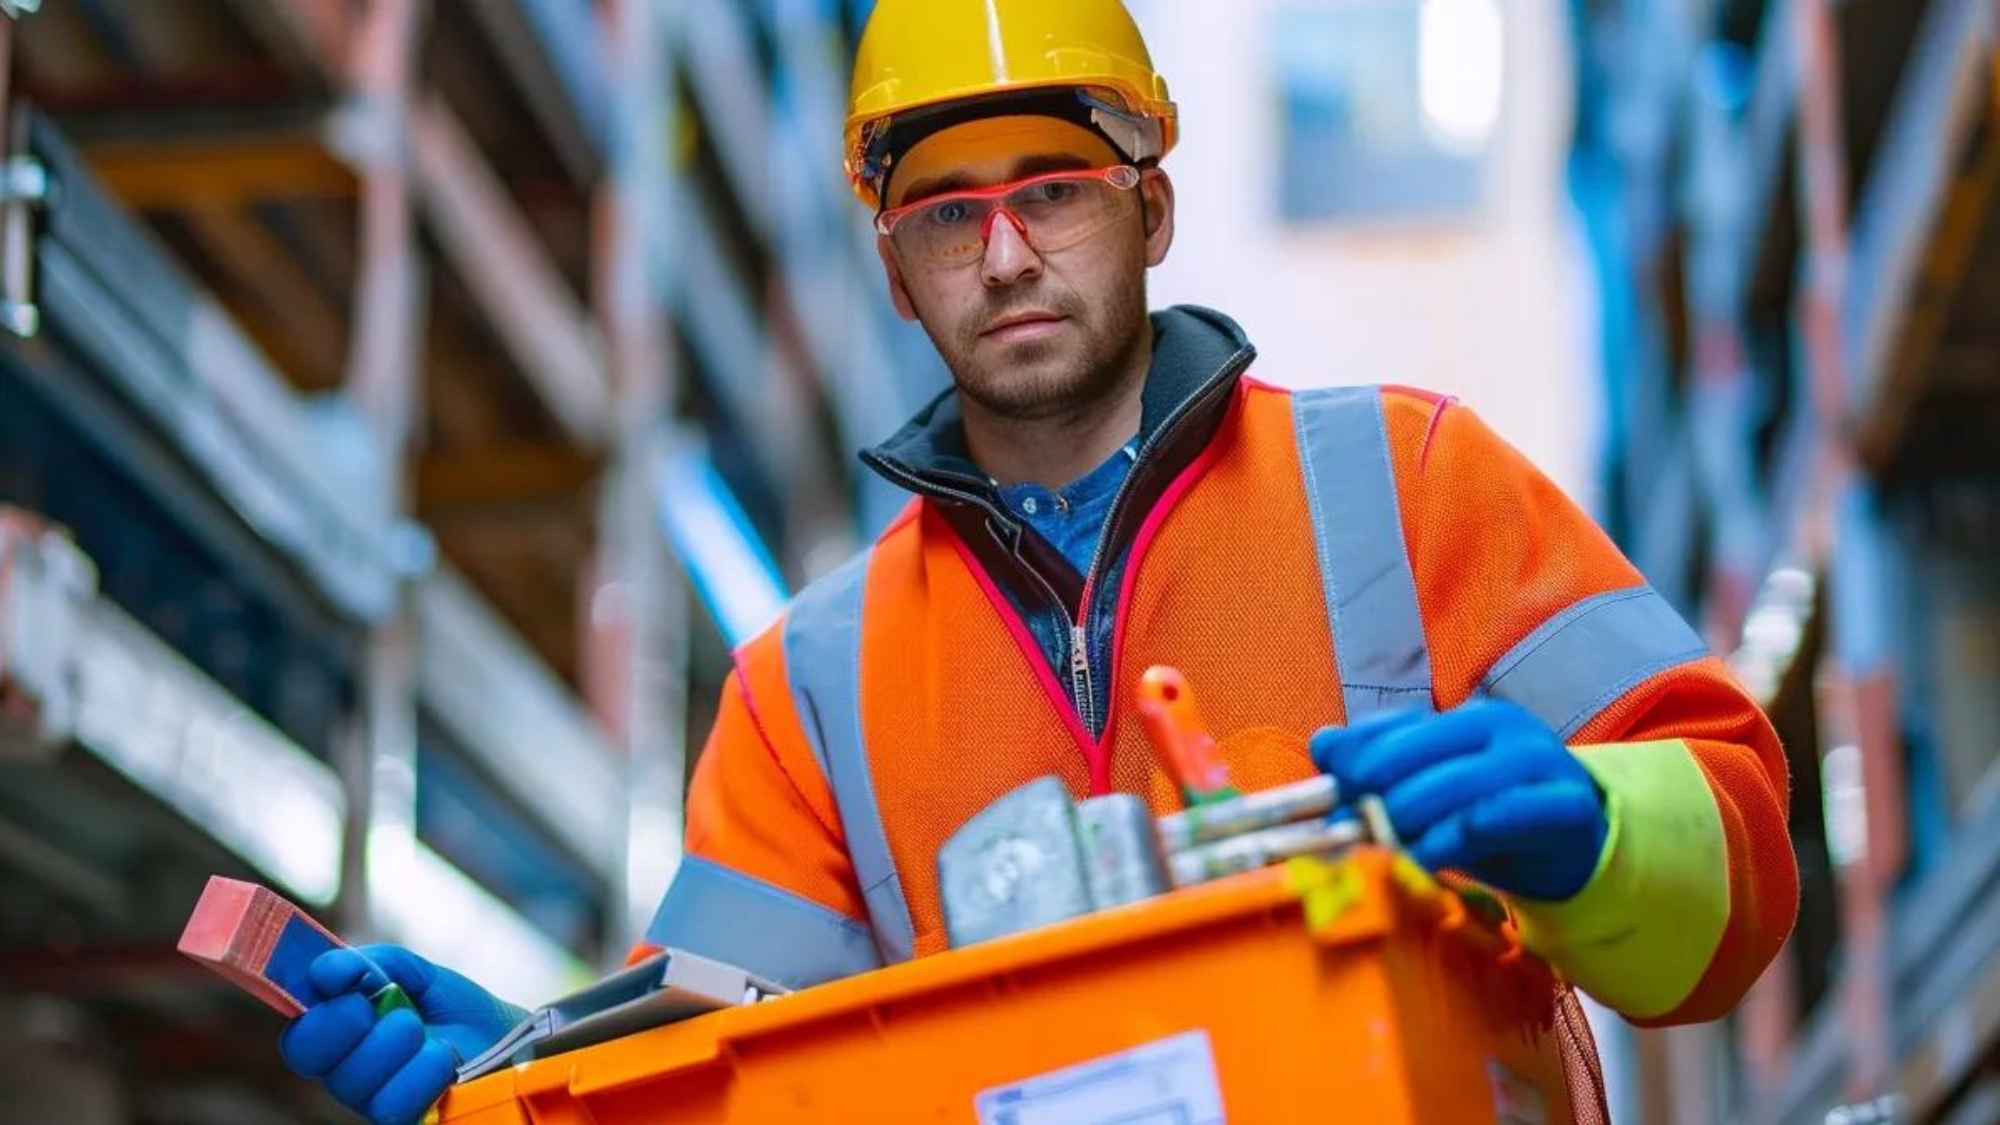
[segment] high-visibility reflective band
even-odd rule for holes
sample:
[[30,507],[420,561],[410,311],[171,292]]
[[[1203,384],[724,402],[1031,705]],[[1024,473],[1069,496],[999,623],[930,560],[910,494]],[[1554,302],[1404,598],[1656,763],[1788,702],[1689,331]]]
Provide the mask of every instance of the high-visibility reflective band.
[[1588,597],[1552,617],[1497,662],[1481,686],[1483,693],[1518,703],[1544,721],[1566,740],[1628,691],[1658,673],[1705,656],[1708,647],[1660,595],[1644,586]]
[[881,961],[869,927],[804,898],[700,857],[686,856],[646,932],[646,941],[732,964],[790,988],[802,988],[880,967]]
[[883,962],[907,961],[913,955],[914,931],[907,903],[888,844],[872,782],[860,710],[861,613],[870,551],[802,591],[785,618],[782,643],[798,716],[833,789],[849,851],[870,915]]
[[1346,721],[1351,724],[1380,712],[1416,706],[1433,709],[1431,670],[1415,586],[1405,544],[1379,388],[1341,387],[1297,392],[1293,404],[1303,473],[1346,708]]

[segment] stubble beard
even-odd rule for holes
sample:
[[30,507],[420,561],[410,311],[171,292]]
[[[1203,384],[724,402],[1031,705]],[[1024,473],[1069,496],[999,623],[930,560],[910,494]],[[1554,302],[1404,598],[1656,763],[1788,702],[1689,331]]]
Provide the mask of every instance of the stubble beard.
[[[1086,415],[1092,407],[1116,395],[1130,374],[1129,368],[1149,328],[1144,284],[1123,287],[1100,307],[1101,319],[1088,320],[1079,300],[1031,302],[1018,299],[998,301],[975,318],[961,336],[947,340],[926,325],[926,330],[945,362],[959,393],[982,411],[1009,421],[1032,422]],[[1005,359],[974,358],[981,345],[977,329],[1013,308],[1040,307],[1068,317],[1081,345],[1055,341],[1029,341],[1004,350]]]

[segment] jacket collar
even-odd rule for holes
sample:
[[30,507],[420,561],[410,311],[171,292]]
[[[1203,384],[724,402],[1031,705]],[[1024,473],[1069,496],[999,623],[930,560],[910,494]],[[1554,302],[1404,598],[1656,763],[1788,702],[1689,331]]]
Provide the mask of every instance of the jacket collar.
[[[1146,448],[1159,428],[1199,396],[1227,401],[1229,395],[1216,393],[1218,379],[1233,387],[1256,352],[1241,327],[1223,313],[1185,304],[1154,313],[1150,319],[1155,335],[1153,356],[1143,392],[1139,447]],[[893,483],[921,495],[964,501],[968,490],[983,500],[992,489],[991,481],[969,458],[957,392],[947,389],[886,441],[860,455],[864,463]]]

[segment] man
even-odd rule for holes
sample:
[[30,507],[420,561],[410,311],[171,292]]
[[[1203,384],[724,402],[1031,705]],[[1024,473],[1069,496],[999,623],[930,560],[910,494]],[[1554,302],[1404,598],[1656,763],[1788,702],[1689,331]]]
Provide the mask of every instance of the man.
[[[1176,142],[1176,111],[1118,0],[881,0],[859,50],[847,161],[858,195],[876,209],[880,254],[895,307],[928,331],[956,386],[863,460],[916,498],[864,556],[803,592],[781,623],[740,650],[690,793],[686,859],[646,938],[733,962],[799,987],[945,948],[934,855],[947,836],[995,797],[1034,777],[1056,773],[1079,795],[1126,790],[1173,808],[1177,790],[1146,743],[1127,696],[1141,670],[1162,662],[1187,672],[1219,734],[1271,727],[1298,734],[1296,753],[1274,752],[1269,737],[1223,741],[1236,784],[1256,789],[1330,770],[1348,795],[1378,794],[1417,861],[1477,878],[1509,901],[1529,942],[1578,985],[1642,1024],[1709,1019],[1730,1009],[1783,941],[1797,908],[1781,747],[1751,700],[1597,528],[1526,461],[1452,401],[1409,389],[1355,388],[1289,393],[1248,376],[1255,350],[1224,315],[1187,307],[1147,316],[1145,275],[1174,241],[1175,192],[1159,161]],[[377,1021],[367,1000],[371,967],[354,954],[329,955],[313,968],[324,999],[287,1030],[286,1058],[377,1121],[414,1117],[449,1081],[451,1053],[476,1051],[517,1015],[462,978],[385,947],[374,963],[405,986],[420,1008]]]

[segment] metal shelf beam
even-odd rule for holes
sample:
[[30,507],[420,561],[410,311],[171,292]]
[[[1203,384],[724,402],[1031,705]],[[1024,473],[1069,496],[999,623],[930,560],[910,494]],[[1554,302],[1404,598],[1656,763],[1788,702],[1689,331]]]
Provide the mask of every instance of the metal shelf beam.
[[[79,748],[111,767],[290,894],[321,908],[331,902],[342,883],[342,835],[350,806],[334,769],[286,738],[96,591],[94,566],[65,537],[26,513],[0,508],[0,694],[16,704],[0,727],[0,760],[52,763],[69,747]],[[377,914],[388,935],[434,951],[456,946],[461,967],[510,994],[527,995],[573,983],[583,967],[519,914],[426,847],[410,839],[403,848],[371,849],[369,879],[379,884]],[[490,708],[504,691],[522,692],[507,717],[527,723],[513,741],[485,750],[511,756],[537,735],[574,740],[538,749],[543,783],[555,769],[579,775],[558,784],[572,800],[615,800],[616,794],[584,793],[585,782],[616,790],[603,769],[603,752],[543,702],[539,714],[534,686],[477,662],[441,694],[448,711],[467,701],[456,686],[480,680]],[[467,619],[444,592],[429,605],[448,639]],[[491,642],[475,625],[457,639]],[[440,652],[440,659],[467,656],[459,647]]]
[[290,741],[96,592],[95,567],[66,538],[19,512],[0,512],[0,689],[25,702],[33,720],[6,740],[14,757],[47,758],[69,744],[79,745],[170,806],[294,894],[321,905],[332,900],[341,878],[341,829],[347,806],[334,770]]
[[1757,298],[1757,280],[1790,267],[1775,260],[1781,242],[1779,224],[1792,222],[1792,203],[1783,191],[1787,169],[1792,164],[1799,84],[1796,41],[1791,31],[1797,0],[1769,0],[1759,41],[1755,84],[1744,122],[1744,172],[1743,205],[1751,220],[1743,226],[1749,236],[1742,239],[1735,292],[1747,302]]
[[1992,79],[1995,45],[1993,7],[1985,0],[1933,0],[1897,95],[1884,140],[1858,202],[1842,323],[1850,395],[1865,457],[1880,465],[1900,442],[1920,396],[1921,384],[1942,340],[1951,305],[1977,239],[1977,225],[1992,204],[2000,177],[2000,144],[1989,137],[1969,161],[1968,146],[2000,122],[2000,103]]
[[621,764],[607,739],[578,702],[459,576],[446,569],[421,582],[414,593],[414,618],[421,643],[417,666],[417,688],[422,706],[458,738],[464,750],[527,811],[595,871],[614,881],[622,860],[621,825],[604,811],[619,807]]
[[[581,301],[567,289],[556,266],[448,106],[436,95],[418,102],[409,127],[417,187],[427,215],[485,315],[550,412],[573,439],[588,447],[601,446],[610,427],[610,378]],[[274,6],[283,14],[256,22],[277,50],[309,60],[330,85],[339,90],[349,82],[349,47],[330,32],[322,0],[286,0]],[[393,122],[370,116],[367,107],[356,104],[345,119],[346,144],[362,150],[399,143]]]
[[587,449],[602,446],[610,430],[611,394],[602,348],[580,300],[569,289],[492,170],[486,166],[463,127],[442,100],[434,97],[420,103],[411,124],[417,186],[433,229],[494,330],[566,433]]
[[770,191],[771,167],[769,147],[771,104],[752,45],[748,21],[755,17],[741,0],[688,0],[668,27],[700,107],[705,135],[719,155],[725,177],[759,238],[769,240],[774,227]]
[[[392,522],[367,489],[357,488],[324,456],[310,420],[268,365],[216,304],[192,285],[133,221],[99,192],[86,171],[45,120],[31,119],[29,151],[46,165],[57,187],[35,252],[49,332],[170,445],[249,527],[286,559],[328,603],[357,619],[370,620],[387,611],[395,580]],[[46,357],[28,354],[29,367],[46,367]]]
[[534,117],[559,154],[568,172],[579,184],[590,184],[601,172],[609,142],[611,109],[600,21],[594,17],[589,0],[475,0],[466,7],[490,40]]

